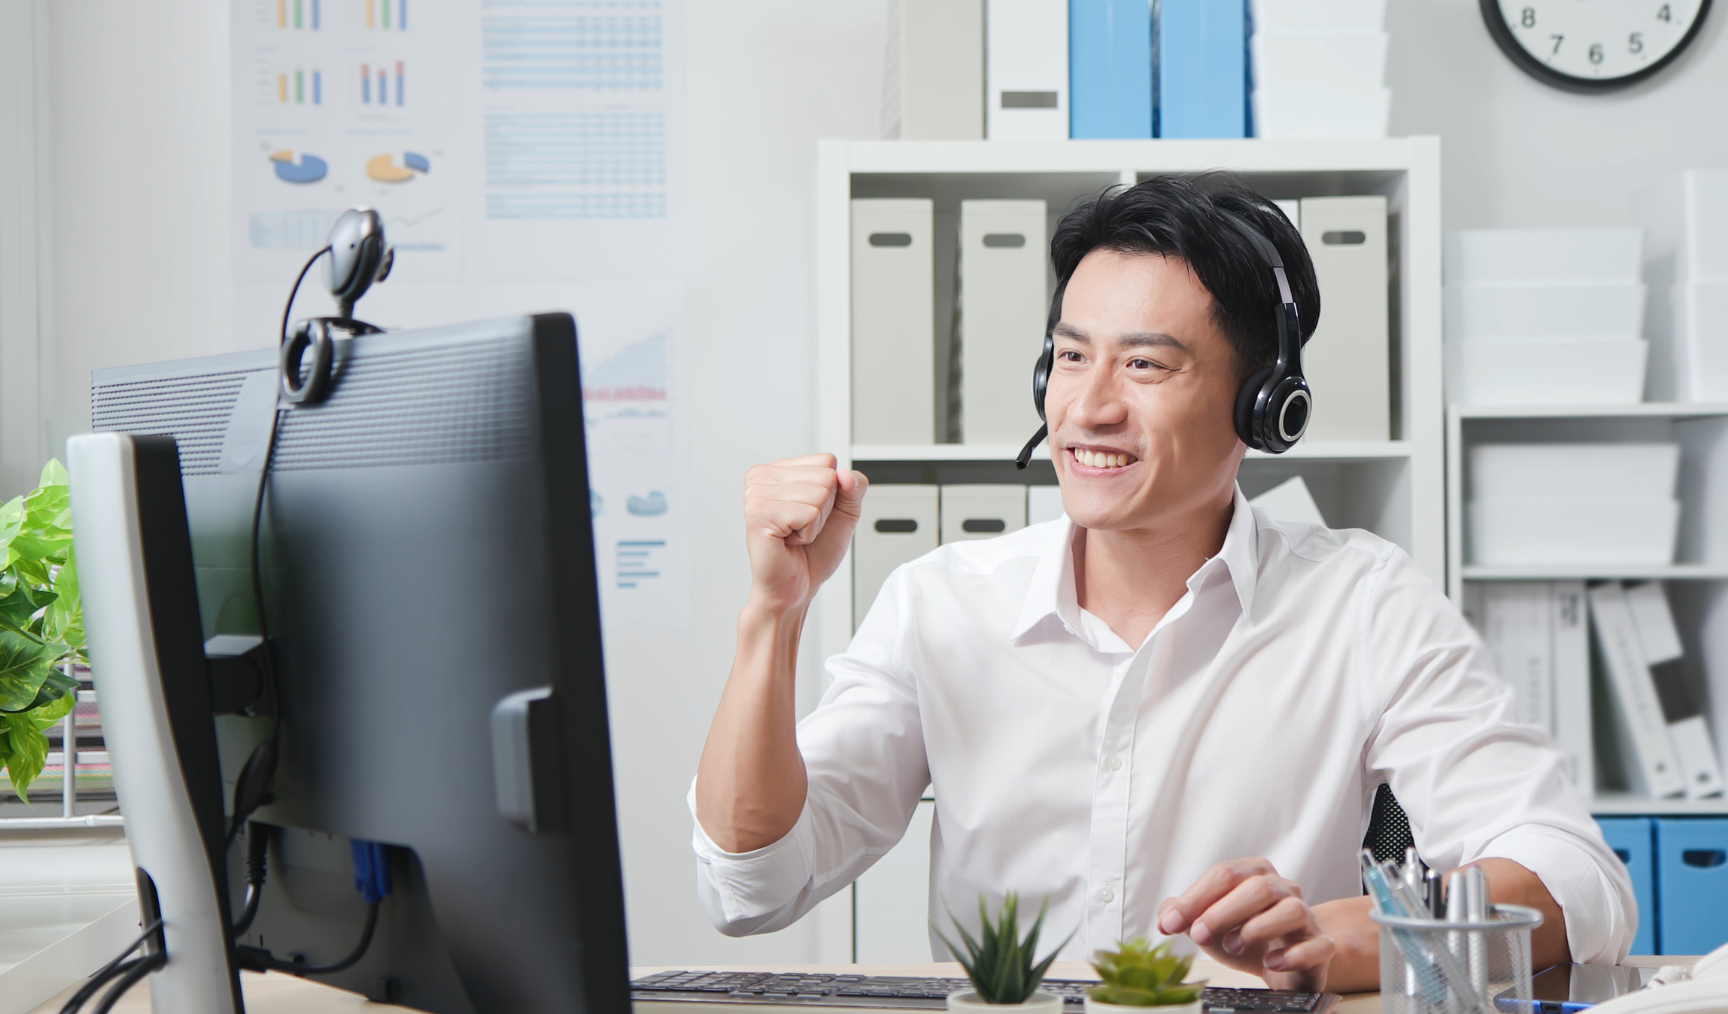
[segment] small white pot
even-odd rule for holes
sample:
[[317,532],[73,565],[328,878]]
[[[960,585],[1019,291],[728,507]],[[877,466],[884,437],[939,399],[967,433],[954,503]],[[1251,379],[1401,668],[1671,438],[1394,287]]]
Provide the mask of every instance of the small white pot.
[[988,1004],[973,990],[963,990],[949,994],[946,1001],[948,1010],[954,1014],[1062,1014],[1063,1001],[1060,996],[1041,990],[1035,991],[1029,999],[1020,1004]]
[[1203,1002],[1198,998],[1190,1004],[1151,1007],[1113,1004],[1096,1001],[1088,994],[1084,999],[1085,1014],[1203,1014]]

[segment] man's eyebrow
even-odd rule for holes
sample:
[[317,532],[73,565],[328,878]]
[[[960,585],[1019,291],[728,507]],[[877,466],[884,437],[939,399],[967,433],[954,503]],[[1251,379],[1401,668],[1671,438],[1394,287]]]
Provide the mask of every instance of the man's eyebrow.
[[1183,342],[1168,334],[1157,332],[1132,332],[1119,336],[1114,343],[1123,348],[1148,347],[1157,347],[1170,348],[1185,352],[1189,350]]

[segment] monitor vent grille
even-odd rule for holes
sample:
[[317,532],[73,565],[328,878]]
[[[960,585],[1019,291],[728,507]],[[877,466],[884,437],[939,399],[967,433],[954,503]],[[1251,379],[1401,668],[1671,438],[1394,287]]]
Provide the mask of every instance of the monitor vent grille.
[[95,387],[92,392],[92,427],[97,432],[112,431],[136,434],[169,435],[176,439],[183,475],[204,475],[216,473],[226,430],[240,389],[250,371],[232,371],[168,379],[156,378],[121,381]]
[[341,364],[332,399],[323,404],[285,413],[272,468],[277,471],[388,466],[471,463],[525,459],[530,455],[532,397],[519,343],[499,341],[352,355]]

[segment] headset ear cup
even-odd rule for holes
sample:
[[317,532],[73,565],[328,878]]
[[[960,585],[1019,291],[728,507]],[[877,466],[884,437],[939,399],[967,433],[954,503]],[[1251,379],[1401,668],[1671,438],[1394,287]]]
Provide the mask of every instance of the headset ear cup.
[[1053,367],[1053,337],[1047,333],[1041,354],[1035,366],[1033,381],[1033,392],[1034,404],[1041,420],[1047,420],[1045,408],[1045,403],[1049,377]]
[[1236,432],[1243,443],[1252,449],[1262,449],[1263,443],[1255,417],[1255,407],[1260,393],[1273,374],[1274,367],[1268,366],[1253,373],[1241,387],[1235,404],[1234,421]]

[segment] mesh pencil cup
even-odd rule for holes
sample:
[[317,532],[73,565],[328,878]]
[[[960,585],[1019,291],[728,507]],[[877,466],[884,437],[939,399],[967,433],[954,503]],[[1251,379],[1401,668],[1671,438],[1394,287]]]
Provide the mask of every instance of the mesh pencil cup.
[[1490,907],[1488,920],[1480,922],[1446,922],[1426,918],[1385,915],[1373,910],[1369,917],[1379,926],[1382,1014],[1532,1014],[1531,932],[1543,922],[1537,910],[1518,906],[1498,905]]

